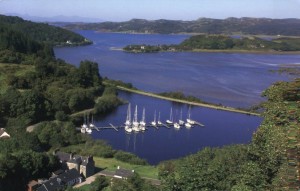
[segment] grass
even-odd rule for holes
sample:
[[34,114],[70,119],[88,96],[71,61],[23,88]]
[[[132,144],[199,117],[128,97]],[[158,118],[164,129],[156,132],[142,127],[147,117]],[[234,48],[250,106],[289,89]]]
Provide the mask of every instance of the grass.
[[138,174],[139,172],[140,176],[149,178],[158,179],[158,170],[155,166],[145,165],[134,165],[127,163],[119,161],[113,158],[106,158],[94,157],[95,165],[96,167],[110,171],[115,171],[119,165],[122,169],[123,168],[130,170],[135,170]]

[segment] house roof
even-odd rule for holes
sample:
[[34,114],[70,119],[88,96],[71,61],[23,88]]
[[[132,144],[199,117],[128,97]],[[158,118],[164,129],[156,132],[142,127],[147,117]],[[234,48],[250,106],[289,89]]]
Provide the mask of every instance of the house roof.
[[75,155],[71,154],[58,151],[55,155],[62,161],[64,162],[68,162],[78,164],[80,164],[84,166],[88,166],[86,165],[91,162],[93,161],[88,159],[92,159],[92,157],[86,157],[78,155]]
[[0,131],[0,138],[3,137],[9,137],[11,136],[7,133],[6,133],[4,128],[1,128]]
[[122,177],[127,178],[131,176],[133,176],[134,172],[130,170],[119,168],[118,168],[115,173],[115,176],[119,176]]
[[44,183],[36,190],[38,191],[55,191],[57,190],[68,183],[69,182],[73,180],[81,177],[79,173],[76,169],[72,169],[70,170],[65,172],[61,174],[56,177],[55,177]]
[[53,174],[57,176],[65,172],[61,169],[58,170],[53,172]]

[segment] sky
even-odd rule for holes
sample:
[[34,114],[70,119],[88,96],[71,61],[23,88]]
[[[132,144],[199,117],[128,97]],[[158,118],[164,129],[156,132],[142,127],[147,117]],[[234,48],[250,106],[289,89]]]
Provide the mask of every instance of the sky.
[[64,16],[71,17],[78,16],[84,18],[88,18],[99,19],[105,21],[126,21],[135,18],[153,20],[160,19],[183,20],[195,20],[202,17],[223,19],[230,17],[256,17],[279,18],[300,18],[300,0],[0,0],[0,14],[10,14],[27,15],[39,17],[47,17]]

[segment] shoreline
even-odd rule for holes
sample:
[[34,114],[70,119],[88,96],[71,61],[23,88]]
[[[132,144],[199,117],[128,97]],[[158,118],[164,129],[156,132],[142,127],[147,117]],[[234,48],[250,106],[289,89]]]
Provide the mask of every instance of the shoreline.
[[150,52],[132,51],[127,51],[122,48],[115,48],[117,49],[112,49],[110,50],[121,51],[128,53],[143,54],[153,53],[168,52],[173,52],[177,53],[181,52],[185,52],[204,53],[226,53],[230,54],[231,53],[250,54],[261,54],[278,55],[296,55],[300,54],[300,51],[279,51],[265,50],[259,51],[261,50],[226,50],[208,49],[197,49],[184,51],[184,50],[166,51],[156,51]]
[[197,106],[204,107],[217,110],[221,110],[231,112],[249,115],[256,116],[261,116],[261,114],[253,112],[243,110],[231,107],[222,106],[212,105],[214,104],[202,103],[194,102],[183,100],[167,97],[159,95],[153,93],[140,90],[135,90],[127,88],[120,86],[116,86],[116,88],[120,90],[138,94],[146,96],[164,100],[176,102],[186,104]]

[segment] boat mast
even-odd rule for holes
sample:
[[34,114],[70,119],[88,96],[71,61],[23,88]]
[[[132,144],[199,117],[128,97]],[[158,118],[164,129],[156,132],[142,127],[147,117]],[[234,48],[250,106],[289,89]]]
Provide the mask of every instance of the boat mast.
[[145,122],[145,108],[143,108],[142,123],[143,122]]
[[134,122],[138,122],[137,119],[137,104],[135,108],[134,118]]
[[188,119],[190,119],[191,115],[191,105],[189,106],[188,115]]

